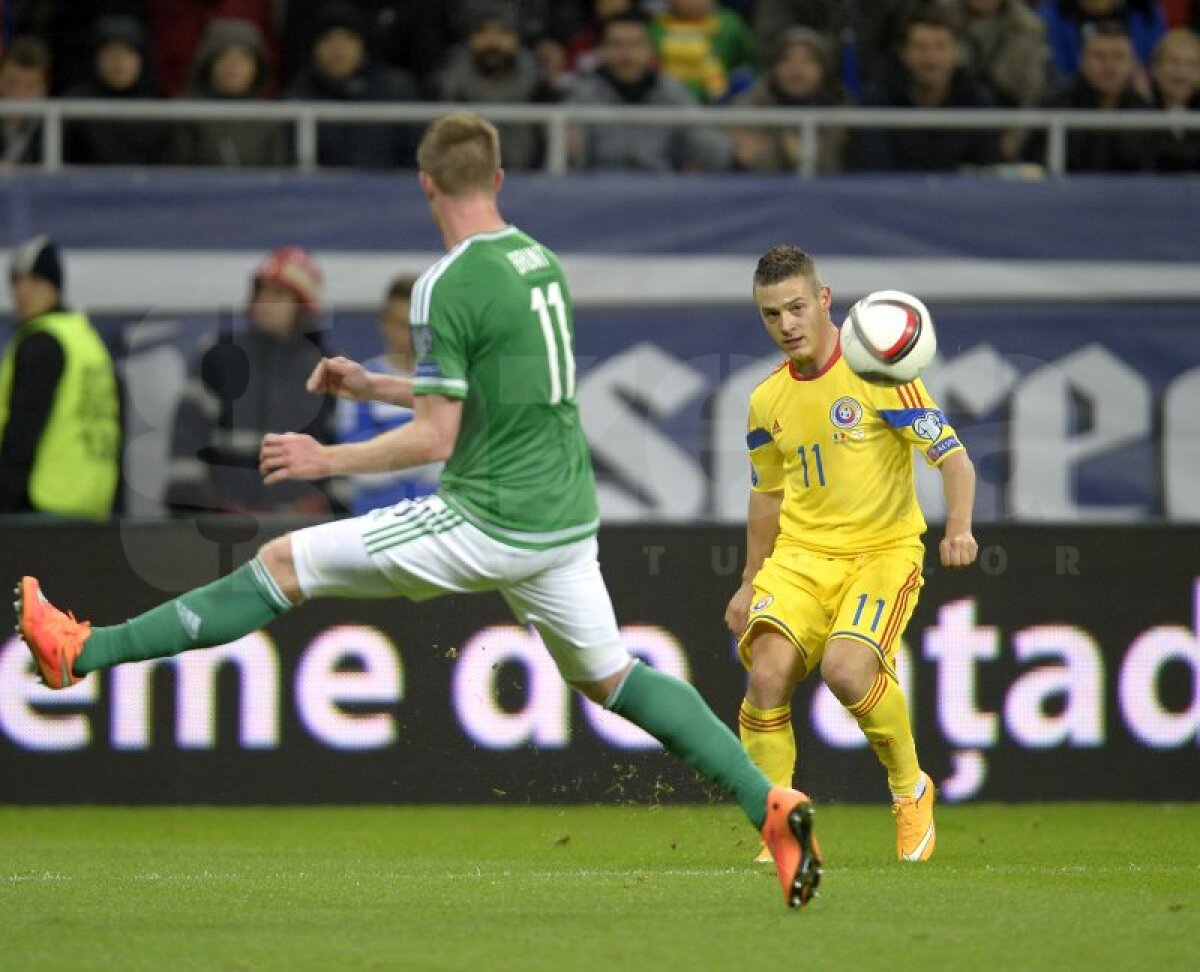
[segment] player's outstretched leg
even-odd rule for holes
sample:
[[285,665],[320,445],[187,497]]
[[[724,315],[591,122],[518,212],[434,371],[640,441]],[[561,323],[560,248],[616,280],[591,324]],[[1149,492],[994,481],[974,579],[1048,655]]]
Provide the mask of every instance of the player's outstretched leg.
[[22,577],[16,588],[17,629],[30,649],[45,685],[57,689],[68,687],[92,671],[122,663],[172,656],[186,650],[224,644],[257,630],[293,606],[259,556],[213,583],[193,590],[121,624],[93,629],[88,621],[77,621],[72,614],[59,610],[48,601],[35,577]]
[[812,803],[798,791],[773,786],[751,760],[733,732],[715,715],[692,685],[635,661],[604,705],[654,736],[671,753],[733,795],[772,852],[787,905],[798,908],[807,903],[819,880],[821,861],[812,832]]

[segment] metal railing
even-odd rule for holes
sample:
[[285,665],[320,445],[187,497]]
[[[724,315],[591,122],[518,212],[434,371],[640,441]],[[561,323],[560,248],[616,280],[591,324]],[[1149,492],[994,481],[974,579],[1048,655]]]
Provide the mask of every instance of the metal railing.
[[296,167],[305,172],[317,171],[317,135],[320,124],[345,123],[380,125],[425,123],[453,109],[472,109],[496,123],[530,123],[544,126],[548,137],[544,169],[555,176],[569,172],[568,143],[572,125],[738,128],[793,128],[801,142],[796,174],[806,178],[816,174],[817,140],[822,129],[870,130],[875,129],[1004,130],[1045,131],[1045,169],[1053,175],[1065,174],[1067,133],[1074,130],[1141,131],[1164,130],[1200,131],[1200,112],[1154,111],[1119,112],[1046,109],[917,109],[851,107],[841,108],[780,108],[619,106],[503,104],[394,103],[268,102],[247,103],[177,100],[131,102],[126,101],[57,99],[30,101],[0,101],[0,117],[37,117],[41,119],[42,169],[53,172],[63,169],[63,123],[74,121],[154,121],[165,122],[238,121],[291,124],[293,128],[293,152]]

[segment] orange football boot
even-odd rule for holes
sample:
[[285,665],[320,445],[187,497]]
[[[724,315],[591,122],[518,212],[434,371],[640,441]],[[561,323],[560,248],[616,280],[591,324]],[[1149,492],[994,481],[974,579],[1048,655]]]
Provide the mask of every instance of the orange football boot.
[[44,684],[53,689],[67,688],[80,680],[73,672],[73,666],[91,632],[91,623],[76,621],[73,614],[61,612],[48,601],[35,578],[26,576],[21,578],[15,590],[16,597],[17,629],[32,653]]
[[925,790],[919,799],[901,797],[895,799],[892,809],[896,819],[897,835],[897,856],[900,861],[916,862],[929,860],[936,846],[936,832],[933,814],[935,799],[935,787],[928,775],[922,772],[925,782]]
[[773,786],[767,797],[767,815],[761,833],[764,844],[774,859],[785,902],[790,908],[802,908],[809,902],[816,891],[822,872],[822,856],[813,831],[814,806],[805,794],[795,790]]

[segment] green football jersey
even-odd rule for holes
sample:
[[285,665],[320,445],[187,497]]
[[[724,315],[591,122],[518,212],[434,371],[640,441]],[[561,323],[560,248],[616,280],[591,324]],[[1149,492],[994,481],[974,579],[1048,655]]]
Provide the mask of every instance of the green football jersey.
[[413,291],[410,314],[417,365],[413,394],[437,394],[465,400],[458,440],[442,474],[439,495],[462,516],[493,537],[518,546],[545,548],[587,537],[598,529],[598,508],[591,459],[576,405],[573,323],[569,291],[561,265],[553,252],[511,225],[499,231],[477,234],[462,240],[418,279]]

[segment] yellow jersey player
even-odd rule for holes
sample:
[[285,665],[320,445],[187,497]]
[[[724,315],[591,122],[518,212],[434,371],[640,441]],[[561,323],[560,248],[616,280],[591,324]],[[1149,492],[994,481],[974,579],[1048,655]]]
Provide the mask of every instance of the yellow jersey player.
[[922,586],[924,520],[914,492],[913,448],[941,472],[947,509],[945,537],[939,546],[942,565],[967,567],[978,553],[970,527],[976,475],[961,441],[919,380],[896,388],[872,384],[857,376],[841,358],[837,330],[830,317],[831,291],[821,283],[810,255],[793,246],[775,246],[760,258],[754,276],[754,295],[764,326],[787,359],[755,389],[750,398],[747,441],[752,467],[744,581],[728,605],[725,622],[739,638],[739,653],[750,677],[739,715],[740,737],[751,756],[775,786],[790,786],[797,755],[789,705],[797,684],[817,668],[833,694],[855,718],[887,772],[897,829],[897,853],[900,860],[928,860],[935,848],[934,783],[919,767],[906,700],[895,675],[894,657]]

